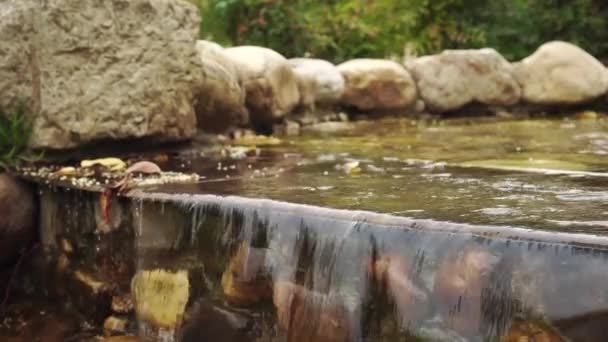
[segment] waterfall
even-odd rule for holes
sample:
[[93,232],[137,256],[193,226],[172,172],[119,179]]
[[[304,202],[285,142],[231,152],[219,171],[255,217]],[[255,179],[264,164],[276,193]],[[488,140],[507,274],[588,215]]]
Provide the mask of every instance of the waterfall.
[[[579,318],[603,312],[608,308],[608,293],[605,286],[608,275],[608,237],[540,231],[511,227],[480,226],[404,218],[370,212],[339,210],[274,201],[230,196],[163,194],[134,191],[129,196],[141,207],[134,211],[133,220],[138,232],[136,239],[138,272],[156,269],[188,272],[191,290],[187,299],[191,309],[179,319],[184,332],[175,336],[195,336],[209,333],[200,318],[225,309],[247,322],[238,338],[254,340],[266,336],[281,336],[290,341],[352,341],[399,340],[414,336],[424,339],[458,341],[494,340],[517,329],[546,329],[546,334],[574,334],[578,327],[571,324]],[[560,323],[568,328],[559,333]]]

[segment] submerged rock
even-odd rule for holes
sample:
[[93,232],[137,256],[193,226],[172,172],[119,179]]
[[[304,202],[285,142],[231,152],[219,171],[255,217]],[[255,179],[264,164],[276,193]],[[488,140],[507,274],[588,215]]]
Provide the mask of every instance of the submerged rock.
[[202,299],[195,302],[187,311],[185,321],[178,334],[180,342],[199,342],[204,341],[241,342],[254,341],[255,339],[247,334],[253,323],[251,319],[245,315],[219,306]]
[[104,330],[107,335],[123,334],[126,333],[129,323],[128,319],[124,317],[111,316],[104,320],[103,324]]
[[345,80],[345,91],[341,100],[341,104],[348,107],[354,107],[363,111],[370,111],[377,110],[379,111],[404,109],[414,105],[417,99],[417,90],[415,82],[407,70],[397,63],[389,60],[371,59],[355,59],[339,65],[338,68],[342,74]]
[[314,80],[314,87],[310,96],[315,104],[328,105],[336,104],[341,98],[344,92],[345,84],[344,78],[336,66],[329,62],[321,59],[299,58],[289,59],[289,63],[298,77],[307,75]]
[[224,295],[231,304],[239,306],[245,306],[255,304],[272,296],[270,283],[267,276],[267,271],[265,266],[266,254],[266,250],[250,247],[243,242],[237,250],[236,254],[231,259],[228,267],[222,276],[222,287]]
[[437,307],[448,327],[466,336],[472,336],[481,333],[482,313],[482,300],[483,290],[488,286],[491,273],[499,258],[478,246],[470,246],[463,249],[456,250],[446,255],[441,262],[437,271],[433,292]]
[[111,307],[114,312],[124,314],[130,313],[133,309],[134,308],[132,295],[128,294],[125,294],[121,295],[113,296],[111,304]]
[[285,333],[288,341],[299,342],[317,341],[322,342],[343,342],[356,340],[354,328],[356,314],[345,299],[336,294],[323,294],[309,290],[305,288],[286,281],[275,282],[273,299],[277,312],[278,325]]
[[605,341],[606,337],[605,333],[608,322],[608,312],[604,310],[605,311],[594,312],[558,321],[555,322],[555,327],[558,328],[561,333],[572,341],[601,342]]
[[93,318],[97,321],[103,320],[111,311],[111,299],[114,289],[114,285],[100,279],[99,274],[94,274],[81,270],[77,270],[67,275],[67,288],[71,299],[75,301],[79,310]]
[[478,50],[448,50],[436,55],[422,57],[410,62],[408,66],[417,82],[419,92],[427,107],[430,111],[442,112],[454,110],[474,101],[490,105],[511,105],[516,103],[520,100],[521,90],[513,74],[512,67],[500,54],[493,49],[482,49]]
[[246,93],[246,106],[249,111],[251,122],[257,126],[270,126],[295,108],[299,102],[300,96],[298,89],[297,79],[286,59],[278,53],[270,49],[254,46],[241,46],[225,49],[224,52],[236,65]]
[[319,123],[303,127],[303,131],[307,133],[326,134],[332,134],[350,130],[354,128],[354,124],[347,122],[335,122],[332,121]]
[[414,327],[429,314],[431,308],[429,295],[411,279],[413,265],[402,257],[398,256],[387,256],[375,261],[373,270],[375,280],[382,291],[387,294],[391,303],[393,303],[397,317],[402,328],[406,328]]
[[154,138],[158,141],[173,141],[187,139],[195,134],[194,92],[201,84],[200,62],[195,48],[200,18],[195,6],[184,1],[140,0],[113,2],[99,1],[61,0],[46,2],[35,0],[10,0],[0,2],[0,77],[0,107],[10,106],[23,99],[30,99],[33,124],[31,146],[37,148],[62,149],[78,147],[99,140]]
[[202,87],[198,95],[196,110],[198,125],[202,130],[213,132],[222,132],[231,127],[246,125],[249,120],[248,112],[245,106],[245,91],[235,63],[224,53],[224,49],[217,44],[209,41],[199,40],[196,45],[201,59],[202,67],[201,71],[204,79]]
[[523,98],[527,102],[537,104],[574,104],[588,101],[605,94],[608,90],[608,70],[595,58],[580,48],[570,43],[559,41],[555,41],[544,44],[532,54],[515,65],[515,74],[518,81],[521,85]]
[[524,322],[519,322],[512,325],[507,334],[500,339],[500,342],[566,342],[567,340],[562,337],[556,330],[546,323],[538,321],[528,321]]
[[21,250],[35,237],[36,231],[36,207],[33,190],[20,181],[6,174],[0,174],[0,266],[6,263],[14,261],[18,256]]
[[174,330],[181,324],[186,307],[190,294],[190,283],[188,277],[188,273],[184,271],[172,272],[158,269],[160,270],[141,271],[136,274],[132,282],[132,293],[135,304],[135,309],[137,316],[140,320],[151,324],[157,328],[170,330]]

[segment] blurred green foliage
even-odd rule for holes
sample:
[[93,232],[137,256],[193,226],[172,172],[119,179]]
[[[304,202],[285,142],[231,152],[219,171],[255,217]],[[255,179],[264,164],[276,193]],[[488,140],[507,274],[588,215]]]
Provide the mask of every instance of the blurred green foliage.
[[449,48],[475,48],[489,46],[495,48],[512,60],[520,59],[528,55],[544,42],[557,39],[573,42],[598,57],[608,57],[608,4],[603,0],[324,0],[191,0],[199,6],[202,18],[201,37],[227,45],[260,45],[270,47],[289,57],[308,55],[338,62],[357,57],[386,57],[403,55],[405,47],[418,54],[430,54]]
[[25,161],[32,161],[40,157],[32,156],[29,152],[28,147],[28,143],[32,133],[32,128],[28,118],[28,107],[27,102],[23,101],[9,110],[2,110],[0,107],[0,172],[16,166]]

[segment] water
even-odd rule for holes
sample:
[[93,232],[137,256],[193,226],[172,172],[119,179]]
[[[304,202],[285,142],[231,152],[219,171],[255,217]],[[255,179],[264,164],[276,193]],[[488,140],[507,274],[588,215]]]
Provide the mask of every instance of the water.
[[[605,236],[607,226],[606,195],[606,122],[560,120],[411,122],[404,119],[379,123],[359,123],[340,133],[313,133],[285,140],[282,145],[264,148],[244,158],[188,158],[182,169],[207,175],[207,179],[195,185],[153,187],[133,195],[139,198],[177,204],[182,216],[194,218],[177,231],[191,231],[186,244],[173,246],[181,255],[203,250],[218,250],[220,255],[191,258],[195,260],[224,260],[215,275],[216,303],[221,303],[240,289],[220,285],[229,267],[240,261],[236,274],[244,277],[243,291],[257,298],[244,306],[260,305],[265,314],[254,326],[278,328],[274,335],[291,341],[402,340],[457,340],[468,341],[506,340],[538,334],[550,340],[598,341],[607,305]],[[303,206],[265,200],[246,200],[242,196],[308,204]],[[206,229],[218,232],[214,238],[201,237]],[[200,196],[201,193],[239,196],[235,197]],[[326,210],[320,207],[349,209],[345,211]],[[139,229],[144,237],[147,224],[142,224]],[[389,213],[393,216],[377,215],[370,212]],[[357,161],[358,169],[347,171]]]
[[[197,172],[207,176],[207,180],[195,185],[153,187],[150,191],[178,193],[208,193],[273,199],[343,209],[368,210],[416,218],[476,224],[507,225],[538,229],[605,234],[608,224],[608,208],[604,205],[608,195],[606,187],[608,164],[608,121],[537,120],[517,121],[494,120],[483,121],[457,120],[439,122],[394,120],[353,124],[348,131],[330,134],[310,134],[285,140],[281,146],[263,147],[259,154],[236,160],[226,157],[219,160],[214,155],[207,158],[188,158],[181,170]],[[360,171],[347,174],[341,166],[358,160]]]
[[[608,267],[606,238],[554,233],[543,236],[523,230],[498,230],[494,228],[404,219],[364,212],[339,211],[264,200],[252,200],[236,197],[132,194],[135,198],[143,198],[138,217],[140,270],[157,270],[187,271],[190,279],[200,279],[194,286],[208,305],[242,307],[255,310],[256,314],[240,313],[250,328],[244,336],[251,340],[328,341],[438,340],[479,341],[497,340],[519,322],[546,327],[543,333],[557,341],[576,336],[578,341],[595,341],[600,339],[602,329],[583,326],[587,315],[603,316],[608,304]],[[207,327],[196,324],[198,318],[195,312],[185,326],[205,336]],[[174,236],[171,245],[159,246],[155,242],[160,230],[164,236]],[[168,216],[191,217],[178,223],[164,218]],[[156,333],[144,328],[143,335],[152,336]],[[163,213],[149,217],[151,212]]]
[[[606,120],[576,121],[563,119],[518,121],[482,120],[421,121],[399,120],[353,124],[346,132],[308,133],[256,151],[231,148],[221,152],[195,150],[171,156],[162,168],[201,173],[206,178],[195,184],[152,186],[130,192],[129,197],[115,202],[110,223],[100,220],[98,193],[42,186],[43,246],[60,275],[89,274],[103,284],[112,284],[108,297],[132,293],[136,309],[127,333],[137,334],[144,340],[177,341],[522,341],[602,341],[608,317],[608,209],[605,204],[608,139]],[[76,290],[58,294],[83,311],[93,308]],[[93,315],[102,321],[113,311],[102,297]],[[52,287],[64,288],[60,281]]]

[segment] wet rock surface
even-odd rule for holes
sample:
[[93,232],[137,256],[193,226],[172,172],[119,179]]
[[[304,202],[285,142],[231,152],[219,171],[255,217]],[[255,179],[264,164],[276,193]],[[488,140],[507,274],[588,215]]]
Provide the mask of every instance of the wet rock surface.
[[104,332],[107,335],[118,335],[126,333],[128,329],[129,322],[127,318],[114,316],[110,316],[103,321]]
[[74,0],[64,0],[43,4],[38,1],[3,1],[0,5],[0,50],[5,51],[0,60],[0,106],[4,107],[30,98],[34,130],[30,144],[37,148],[60,149],[72,148],[103,139],[136,139],[151,137],[159,141],[173,141],[191,138],[196,130],[196,117],[193,109],[194,93],[201,81],[200,64],[195,47],[200,21],[196,8],[184,1],[140,0],[116,3],[97,2],[91,3]]
[[0,337],[2,341],[11,342],[27,342],[34,341],[63,342],[70,339],[80,340],[93,339],[90,334],[80,335],[79,333],[80,329],[78,319],[65,314],[49,312],[45,314],[33,315],[20,322],[20,328],[13,332],[4,334],[0,328]]
[[147,322],[160,329],[165,329],[169,331],[174,330],[181,324],[189,297],[190,285],[187,272],[183,271],[175,272],[171,272],[160,269],[149,271],[141,271],[133,277],[132,286],[132,290],[136,311],[139,318],[142,322]]
[[186,314],[185,322],[178,335],[181,342],[219,341],[232,342],[242,342],[255,341],[255,336],[251,336],[252,319],[245,314],[226,309],[205,300],[199,300],[192,305]]
[[14,262],[20,254],[36,236],[36,222],[37,206],[35,201],[34,192],[32,188],[21,181],[7,174],[0,174],[0,267],[6,266],[7,263]]
[[222,47],[210,41],[199,40],[196,45],[200,55],[202,66],[201,72],[204,78],[203,85],[198,96],[196,110],[198,127],[205,131],[214,132],[222,132],[231,127],[243,126],[249,124],[249,117],[245,102],[245,90],[237,67],[223,51]]
[[266,256],[267,252],[263,249],[254,248],[243,244],[238,247],[236,254],[232,258],[226,270],[222,276],[222,286],[225,297],[231,304],[239,306],[246,306],[258,303],[265,299],[270,298],[271,294],[271,289],[268,277],[268,270],[266,266]]
[[354,313],[350,309],[346,300],[337,294],[323,294],[308,290],[303,287],[287,282],[277,282],[274,287],[273,301],[277,310],[278,324],[285,332],[288,340],[301,342],[308,341],[337,342],[354,340],[356,334],[353,319]]
[[412,268],[414,265],[400,256],[392,256],[388,255],[376,260],[373,265],[374,279],[381,292],[388,296],[389,301],[393,304],[399,326],[404,329],[414,326],[418,326],[423,319],[427,318],[431,309],[430,295],[423,288],[414,282],[412,278],[415,274]]
[[519,322],[513,325],[507,334],[499,341],[504,342],[520,342],[524,341],[535,342],[564,342],[568,340],[563,337],[548,324],[543,322],[538,322],[530,321],[528,322]]

